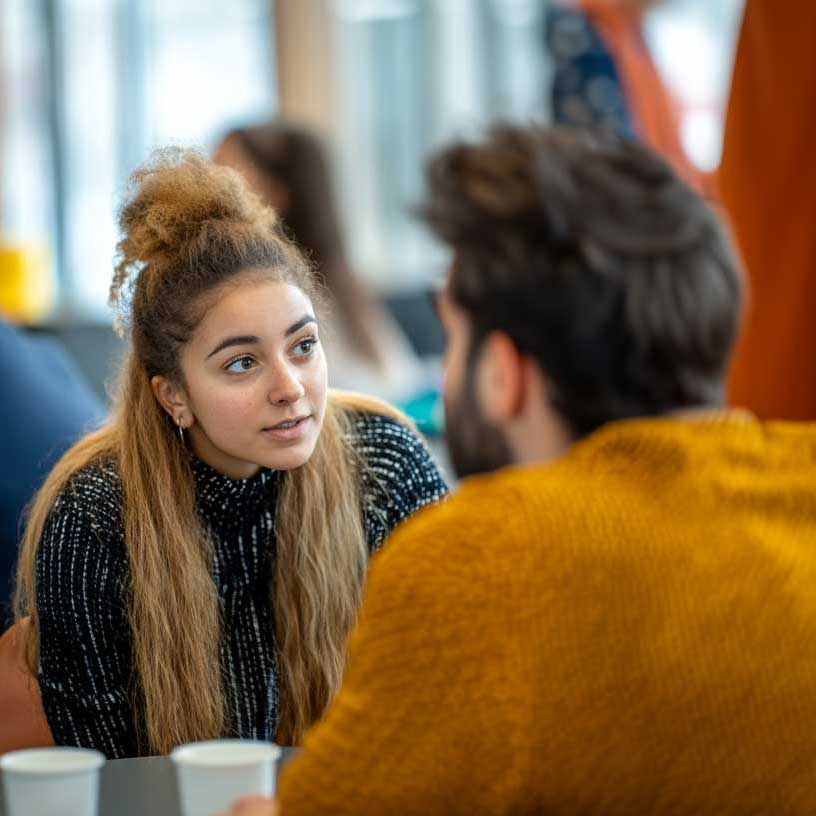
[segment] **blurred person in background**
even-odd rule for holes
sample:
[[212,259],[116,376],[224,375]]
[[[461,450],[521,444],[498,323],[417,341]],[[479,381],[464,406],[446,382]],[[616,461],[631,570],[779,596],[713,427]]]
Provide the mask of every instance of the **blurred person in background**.
[[[568,129],[503,127],[481,142],[450,145],[430,162],[426,216],[454,256],[439,306],[448,337],[444,391],[450,447],[462,484],[453,497],[400,526],[371,569],[360,620],[350,642],[349,667],[339,695],[280,777],[279,802],[281,816],[434,814],[671,814],[675,816],[811,815],[816,811],[816,655],[809,647],[816,635],[816,427],[763,423],[748,412],[725,408],[725,373],[740,319],[741,271],[716,214],[650,149],[612,136]],[[234,816],[266,816],[276,805],[255,800],[236,807]]]
[[2,385],[2,423],[0,427],[0,632],[10,623],[14,565],[22,535],[24,510],[60,456],[85,433],[103,418],[105,409],[85,381],[67,351],[53,338],[14,327],[0,318],[0,381]]
[[683,178],[700,191],[708,187],[706,179],[690,162],[681,143],[679,104],[661,77],[643,31],[645,15],[663,0],[553,0],[547,11],[546,36],[548,51],[554,63],[551,105],[554,122],[577,127],[605,127],[623,136],[641,140],[668,159]]
[[[401,416],[382,401],[329,390],[319,322],[319,290],[312,267],[282,234],[276,213],[251,192],[240,175],[193,152],[163,151],[136,173],[120,216],[121,238],[110,297],[129,342],[111,422],[73,447],[53,470],[36,498],[27,526],[18,575],[17,613],[19,626],[8,634],[25,640],[27,672],[38,681],[45,720],[56,744],[96,748],[111,758],[168,752],[180,743],[229,736],[297,743],[335,694],[344,671],[347,634],[356,618],[369,558],[397,523],[445,493],[445,484],[421,439]],[[20,689],[0,670],[0,698]],[[8,718],[0,727],[0,751],[24,746],[3,744]],[[29,732],[42,737],[41,721]]]
[[331,324],[327,329],[332,342],[327,347],[331,385],[372,394],[397,402],[407,401],[427,386],[420,362],[397,323],[352,270],[346,252],[327,153],[317,136],[307,130],[281,122],[270,123],[232,130],[224,138],[214,153],[214,161],[237,169],[264,200],[278,212],[290,236],[316,267],[322,283],[329,292],[332,302]]
[[816,421],[816,166],[811,155],[816,112],[816,10],[810,3],[780,3],[773,0],[748,0],[738,47],[727,116],[719,180],[721,201],[729,214],[748,271],[749,305],[743,334],[738,344],[730,380],[731,401],[748,407],[762,417]]

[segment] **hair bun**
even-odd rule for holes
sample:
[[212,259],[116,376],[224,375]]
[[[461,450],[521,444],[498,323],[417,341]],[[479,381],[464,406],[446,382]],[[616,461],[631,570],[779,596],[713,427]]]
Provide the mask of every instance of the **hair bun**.
[[191,257],[218,233],[226,232],[238,225],[250,225],[262,220],[274,225],[275,216],[249,188],[237,172],[214,164],[200,151],[175,147],[156,150],[147,162],[132,173],[118,220],[122,237],[118,244],[114,278],[111,285],[109,302],[121,315],[126,309],[126,292],[131,291],[140,274],[151,267],[165,268],[175,265],[173,261]]

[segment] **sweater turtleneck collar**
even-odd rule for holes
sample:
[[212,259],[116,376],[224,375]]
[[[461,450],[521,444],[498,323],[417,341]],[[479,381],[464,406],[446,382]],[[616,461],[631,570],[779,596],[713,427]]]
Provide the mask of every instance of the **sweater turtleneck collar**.
[[223,522],[238,517],[246,517],[259,510],[270,496],[273,487],[277,485],[279,471],[263,467],[252,477],[245,479],[233,479],[224,475],[192,454],[190,460],[195,479],[198,504],[207,519],[216,529],[221,528]]

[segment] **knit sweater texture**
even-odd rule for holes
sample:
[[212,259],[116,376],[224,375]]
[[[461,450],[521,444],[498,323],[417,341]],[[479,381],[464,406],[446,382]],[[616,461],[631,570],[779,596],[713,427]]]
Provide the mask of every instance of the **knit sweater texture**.
[[[45,526],[37,558],[37,587],[41,634],[39,679],[46,716],[57,745],[94,747],[113,759],[137,755],[145,750],[138,743],[134,699],[138,699],[138,679],[133,676],[132,634],[128,617],[128,560],[123,531],[121,486],[115,462],[110,461],[81,470],[59,496]],[[221,659],[231,721],[230,736],[273,740],[279,719],[278,660],[270,595],[275,553],[274,519],[280,472],[264,469],[248,480],[228,479],[198,459],[192,458],[199,512],[214,544],[212,571],[220,602],[223,627]],[[421,439],[397,421],[376,414],[359,414],[354,423],[355,442],[367,465],[362,486],[362,517],[370,551],[375,551],[399,522],[421,507],[442,497],[447,488]]]
[[466,481],[454,497],[403,525],[372,565],[362,614],[352,639],[347,680],[334,704],[305,740],[304,752],[285,770],[279,790],[282,816],[317,814],[659,814],[663,815],[816,814],[816,427],[761,423],[749,418],[636,420],[605,426],[550,466],[518,467]]

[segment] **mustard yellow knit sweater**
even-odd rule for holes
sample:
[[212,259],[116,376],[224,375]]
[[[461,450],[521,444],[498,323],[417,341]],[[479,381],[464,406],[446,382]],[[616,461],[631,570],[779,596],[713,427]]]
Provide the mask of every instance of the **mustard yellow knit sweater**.
[[468,481],[447,504],[423,512],[400,528],[372,568],[362,617],[352,640],[347,682],[329,713],[307,737],[304,752],[284,775],[279,792],[283,816],[306,814],[708,814],[816,814],[816,426],[764,425],[748,417],[712,421],[650,420],[610,424],[551,466],[512,469]]

